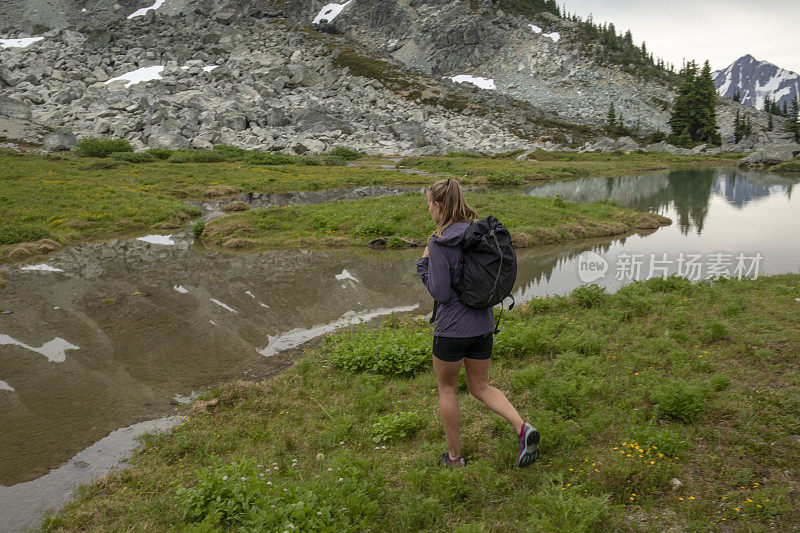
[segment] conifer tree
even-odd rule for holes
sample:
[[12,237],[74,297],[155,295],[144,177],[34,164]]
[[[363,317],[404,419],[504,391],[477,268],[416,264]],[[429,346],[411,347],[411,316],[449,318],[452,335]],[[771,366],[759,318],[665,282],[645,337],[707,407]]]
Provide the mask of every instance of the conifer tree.
[[740,111],[737,109],[734,122],[734,139],[735,143],[739,143],[743,135],[743,124],[741,118]]
[[669,122],[672,132],[668,141],[677,146],[688,147],[698,143],[721,144],[721,139],[717,130],[716,117],[716,88],[710,74],[710,66],[707,60],[704,65],[702,71],[698,74],[695,61],[688,61],[681,72],[682,78]]
[[738,102],[740,102],[740,91],[737,89],[735,89],[733,95],[733,101]]
[[789,129],[794,135],[796,141],[800,143],[800,103],[796,95],[792,104],[790,115],[789,125]]
[[609,110],[607,114],[606,121],[606,128],[613,128],[616,124],[616,116],[615,111],[614,104],[612,101],[610,104]]

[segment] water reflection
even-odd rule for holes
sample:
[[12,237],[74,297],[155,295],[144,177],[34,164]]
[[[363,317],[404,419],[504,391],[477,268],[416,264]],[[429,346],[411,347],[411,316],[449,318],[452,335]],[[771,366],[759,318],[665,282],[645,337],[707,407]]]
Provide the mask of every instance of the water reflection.
[[754,171],[746,171],[735,168],[717,168],[713,169],[690,169],[666,171],[650,175],[601,178],[589,178],[529,187],[525,188],[526,194],[539,197],[551,197],[557,194],[569,201],[586,202],[613,200],[632,208],[664,214],[673,213],[675,222],[683,234],[703,232],[712,200],[717,198],[732,206],[742,209],[751,204],[776,195],[784,195],[790,200],[792,190],[800,180]]

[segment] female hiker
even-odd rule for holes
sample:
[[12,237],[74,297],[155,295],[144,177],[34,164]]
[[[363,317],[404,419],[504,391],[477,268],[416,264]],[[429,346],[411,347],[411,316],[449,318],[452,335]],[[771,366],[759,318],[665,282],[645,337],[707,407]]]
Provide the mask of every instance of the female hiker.
[[460,414],[457,396],[457,381],[463,359],[469,392],[492,410],[512,424],[519,439],[518,466],[524,467],[533,463],[538,456],[539,432],[523,420],[501,390],[488,384],[488,370],[493,343],[494,322],[492,308],[479,309],[468,306],[461,301],[454,290],[460,280],[461,243],[465,230],[478,215],[467,205],[459,183],[453,179],[436,181],[427,191],[428,208],[437,230],[431,237],[421,259],[417,260],[417,272],[436,303],[433,349],[433,367],[437,380],[439,396],[439,411],[446,435],[448,450],[441,455],[440,464],[452,467],[466,466],[466,460],[461,456],[460,441]]

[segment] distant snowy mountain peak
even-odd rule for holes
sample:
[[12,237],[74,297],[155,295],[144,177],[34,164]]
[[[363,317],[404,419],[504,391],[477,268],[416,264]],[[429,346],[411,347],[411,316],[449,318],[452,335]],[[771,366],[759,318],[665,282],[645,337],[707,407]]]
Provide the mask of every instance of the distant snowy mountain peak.
[[712,72],[718,94],[728,98],[733,98],[734,91],[738,90],[742,104],[754,106],[758,109],[762,109],[767,95],[781,107],[785,104],[790,107],[795,98],[800,98],[800,76],[796,73],[778,67],[768,62],[755,59],[752,55],[748,54],[740,58],[723,70]]

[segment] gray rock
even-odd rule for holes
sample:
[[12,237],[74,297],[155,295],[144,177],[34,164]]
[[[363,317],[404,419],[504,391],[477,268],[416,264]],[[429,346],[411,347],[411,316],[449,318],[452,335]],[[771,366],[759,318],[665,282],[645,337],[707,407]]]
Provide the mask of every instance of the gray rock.
[[207,139],[203,137],[199,136],[193,139],[191,143],[192,147],[196,149],[209,149],[213,148],[213,144]]
[[162,124],[152,130],[150,135],[147,140],[147,144],[149,148],[170,149],[186,149],[190,148],[191,144],[189,140],[181,135],[180,129],[174,128],[166,124]]
[[680,153],[680,149],[670,144],[665,141],[660,142],[647,145],[644,149],[647,152],[664,152],[674,154]]
[[531,154],[537,150],[535,149],[530,149],[526,150],[521,154],[516,157],[516,161],[527,161],[530,155]]
[[326,148],[326,144],[324,142],[314,139],[307,138],[301,140],[293,145],[293,149],[296,153],[300,154],[311,153],[319,153],[324,152]]
[[32,115],[30,109],[27,105],[20,101],[9,97],[0,96],[0,115],[12,118],[21,119],[30,119]]
[[320,133],[325,131],[340,130],[344,133],[351,134],[353,130],[348,123],[341,119],[319,110],[311,109],[307,109],[300,112],[295,118],[293,122],[300,131],[305,132]]
[[794,143],[789,143],[785,144],[773,145],[768,146],[761,150],[755,152],[740,160],[738,165],[743,167],[752,166],[771,166],[791,159],[800,154],[800,144]]
[[616,144],[619,149],[624,150],[635,150],[640,148],[639,144],[635,140],[628,136],[624,136],[617,139]]
[[46,151],[64,151],[69,150],[76,144],[77,139],[73,132],[69,128],[61,127],[44,137],[43,146]]
[[18,77],[11,72],[7,67],[0,66],[0,85],[3,85],[11,87],[17,85],[20,81]]
[[705,144],[701,144],[691,149],[691,153],[694,155],[698,155],[707,151],[709,145]]

